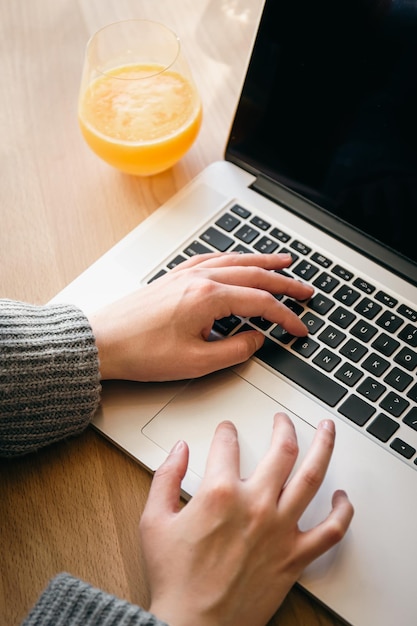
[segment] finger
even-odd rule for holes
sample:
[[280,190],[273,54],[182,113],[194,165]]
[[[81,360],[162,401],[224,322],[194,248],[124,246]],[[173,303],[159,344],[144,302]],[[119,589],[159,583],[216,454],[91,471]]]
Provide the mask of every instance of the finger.
[[241,267],[257,266],[272,270],[278,270],[287,267],[293,262],[292,256],[288,253],[268,254],[261,254],[251,253],[243,254],[236,252],[232,252],[224,253],[217,252],[213,253],[208,253],[199,255],[195,255],[189,259],[174,268],[172,272],[193,267],[211,268],[222,267],[243,266]]
[[253,355],[256,351],[262,347],[265,339],[264,335],[258,331],[246,331],[227,338],[216,341],[206,341],[202,342],[200,339],[196,348],[196,357],[193,363],[192,377],[200,377],[212,372],[243,363]]
[[278,505],[280,509],[284,511],[293,519],[298,520],[308,505],[316,494],[323,481],[330,461],[334,446],[335,436],[335,428],[333,420],[323,420],[319,425],[317,429],[312,443],[299,468],[287,485],[280,498]]
[[[282,274],[276,271],[272,271],[267,267],[262,267],[253,263],[247,266],[237,265],[223,267],[212,267],[202,266],[197,268],[203,272],[206,278],[221,284],[255,288],[260,290],[264,290],[273,294],[285,294],[297,299],[304,300],[312,296],[314,289],[311,285],[306,284],[296,279]],[[254,259],[257,259],[258,255],[253,255]]]
[[302,563],[301,562],[302,569],[339,542],[345,535],[349,527],[354,514],[354,509],[345,492],[340,489],[333,494],[332,503],[332,510],[326,519],[317,526],[301,534],[299,546]]
[[149,515],[160,515],[166,512],[178,512],[179,508],[181,488],[181,483],[185,475],[188,466],[189,452],[187,444],[180,440],[172,449],[164,463],[157,469],[153,477],[146,507]]
[[216,319],[229,316],[232,314],[243,317],[261,317],[271,322],[282,326],[289,333],[298,336],[306,336],[308,333],[308,329],[298,316],[294,312],[268,292],[263,290],[246,287],[232,285],[228,285],[222,289],[213,289],[211,301],[213,305],[211,310],[216,311]]
[[270,447],[265,455],[260,461],[254,473],[250,478],[251,483],[255,492],[264,494],[268,497],[273,497],[275,501],[283,488],[295,464],[298,454],[298,447],[296,433],[293,423],[286,414],[281,412],[276,414],[275,413]]
[[237,430],[233,423],[227,420],[220,423],[217,427],[212,440],[207,460],[205,474],[202,482],[217,483],[219,480],[224,483],[231,481],[235,481],[240,479],[240,454]]
[[212,252],[214,253],[197,254],[182,262],[174,267],[170,272],[170,274],[179,272],[193,267],[200,266],[207,261],[212,261],[215,266],[217,264],[217,260],[222,264],[221,259],[230,257],[236,253],[230,253]]

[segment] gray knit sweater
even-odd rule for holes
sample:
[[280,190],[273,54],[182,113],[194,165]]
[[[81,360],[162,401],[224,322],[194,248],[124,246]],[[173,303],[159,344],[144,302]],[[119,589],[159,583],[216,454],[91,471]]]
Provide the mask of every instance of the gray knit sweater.
[[[100,403],[100,384],[98,354],[91,328],[85,315],[73,305],[35,306],[9,300],[0,300],[0,456],[10,457],[30,452],[69,436],[80,433],[89,423]],[[52,580],[24,622],[24,626],[167,626],[149,613],[64,573],[59,575]]]

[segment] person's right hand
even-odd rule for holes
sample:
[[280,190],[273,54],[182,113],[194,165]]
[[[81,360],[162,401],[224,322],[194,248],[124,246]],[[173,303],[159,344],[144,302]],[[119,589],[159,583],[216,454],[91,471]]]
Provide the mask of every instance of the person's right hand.
[[276,414],[271,447],[248,480],[241,480],[239,472],[239,449],[237,431],[231,422],[223,422],[218,426],[209,453],[205,475],[197,493],[184,507],[180,508],[180,486],[188,465],[188,446],[182,441],[176,445],[163,465],[156,471],[140,526],[151,592],[151,612],[171,626],[264,626],[275,612],[306,566],[342,539],[348,529],[354,509],[343,491],[336,491],[333,496],[331,512],[323,522],[305,532],[299,530],[298,521],[322,484],[332,453],[335,435],[334,422],[327,420],[320,423],[311,447],[299,468],[288,481],[298,453],[295,427],[285,414]]

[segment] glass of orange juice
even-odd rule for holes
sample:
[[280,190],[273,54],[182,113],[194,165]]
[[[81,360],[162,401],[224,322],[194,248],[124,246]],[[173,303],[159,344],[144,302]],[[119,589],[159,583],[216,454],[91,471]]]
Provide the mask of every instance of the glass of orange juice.
[[78,116],[82,133],[87,143],[96,154],[109,164],[122,171],[133,175],[148,176],[164,171],[174,165],[190,148],[197,136],[201,125],[202,111],[201,101],[178,38],[174,32],[160,23],[141,19],[116,22],[101,29],[88,41],[79,98]]

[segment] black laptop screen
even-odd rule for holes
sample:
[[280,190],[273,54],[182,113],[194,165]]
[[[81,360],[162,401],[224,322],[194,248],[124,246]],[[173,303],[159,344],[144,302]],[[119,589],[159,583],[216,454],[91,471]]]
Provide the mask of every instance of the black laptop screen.
[[254,173],[262,173],[326,209],[330,213],[417,264],[416,231],[414,225],[417,210],[417,0],[272,0],[266,2],[240,102],[229,140],[226,157],[241,164],[246,163]]

